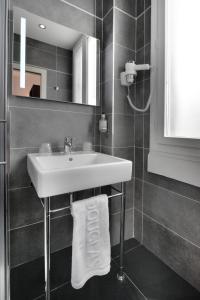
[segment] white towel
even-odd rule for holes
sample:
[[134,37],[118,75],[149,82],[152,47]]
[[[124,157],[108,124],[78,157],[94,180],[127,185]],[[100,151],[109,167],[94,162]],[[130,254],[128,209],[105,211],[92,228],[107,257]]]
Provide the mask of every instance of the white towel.
[[72,203],[72,213],[74,226],[73,229],[72,254],[72,264],[71,285],[76,289],[83,287],[87,280],[96,275],[104,275],[110,272],[110,268],[111,256],[109,226],[109,220],[108,199],[107,195],[100,195],[88,199],[77,201]]

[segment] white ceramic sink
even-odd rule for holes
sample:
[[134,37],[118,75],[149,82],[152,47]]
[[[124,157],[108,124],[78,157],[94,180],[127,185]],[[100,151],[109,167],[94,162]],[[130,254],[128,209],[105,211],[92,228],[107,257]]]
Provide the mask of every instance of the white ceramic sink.
[[71,154],[71,156],[62,153],[46,154],[42,154],[36,153],[32,154],[28,154],[27,165],[29,175],[39,197],[42,198],[77,191],[102,186],[113,184],[115,183],[129,181],[132,175],[132,162],[127,160],[104,154],[93,152],[88,153],[82,152],[76,152]]

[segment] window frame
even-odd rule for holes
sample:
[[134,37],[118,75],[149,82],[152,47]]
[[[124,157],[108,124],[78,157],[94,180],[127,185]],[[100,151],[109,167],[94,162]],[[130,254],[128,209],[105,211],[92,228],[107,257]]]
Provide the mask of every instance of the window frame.
[[200,140],[179,138],[164,137],[164,119],[165,103],[164,99],[165,83],[165,0],[152,0],[151,34],[151,53],[152,75],[153,79],[151,81],[152,101],[150,113],[150,151],[148,157],[148,171],[154,173],[168,177],[191,184],[196,186],[200,186]]

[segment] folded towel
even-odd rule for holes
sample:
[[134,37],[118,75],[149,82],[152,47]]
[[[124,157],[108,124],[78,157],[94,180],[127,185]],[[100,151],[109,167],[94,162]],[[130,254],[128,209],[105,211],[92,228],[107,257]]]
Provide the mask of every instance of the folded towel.
[[109,222],[108,199],[107,195],[100,195],[88,199],[77,201],[72,203],[72,213],[74,225],[73,230],[72,253],[72,264],[71,285],[76,289],[83,287],[87,280],[96,275],[104,275],[110,272],[110,268],[111,256],[110,245]]

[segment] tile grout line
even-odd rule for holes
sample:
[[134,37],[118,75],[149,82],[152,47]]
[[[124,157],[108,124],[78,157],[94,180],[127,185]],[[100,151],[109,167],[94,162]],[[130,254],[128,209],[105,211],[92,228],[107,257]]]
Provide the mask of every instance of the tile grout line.
[[147,214],[143,212],[144,216],[149,219],[153,221],[155,223],[159,225],[169,231],[183,240],[188,243],[199,249],[200,249],[200,246],[196,244],[184,237],[179,234],[172,229],[171,229],[163,224],[162,224],[158,221],[153,218]]
[[[42,220],[32,223],[16,227],[9,229],[9,232],[13,232],[14,231],[19,230],[30,227],[40,224],[43,224],[44,222],[45,221]],[[71,215],[71,213],[65,213],[65,214],[55,217],[51,217],[51,221],[54,220],[60,219]]]
[[178,193],[172,190],[170,190],[166,188],[159,185],[157,185],[148,181],[147,182],[144,178],[144,183],[151,185],[158,188],[159,189],[164,190],[168,192],[183,198],[187,199],[187,200],[195,202],[195,203],[200,205],[200,201],[197,200],[192,198]]
[[[52,111],[55,112],[55,111],[59,112],[68,113],[81,114],[90,116],[93,115],[93,112],[89,113],[88,111],[88,113],[80,111],[76,111],[66,110],[57,109],[41,108],[36,107],[22,106],[10,105],[9,108],[21,109],[28,110],[39,110],[44,111],[44,110],[48,111]],[[49,101],[54,101],[52,100],[46,100]]]
[[77,9],[93,17],[102,21],[103,19],[99,17],[98,16],[93,14],[86,10],[78,6],[71,3],[66,0],[60,0],[60,2],[61,2],[72,7]]

